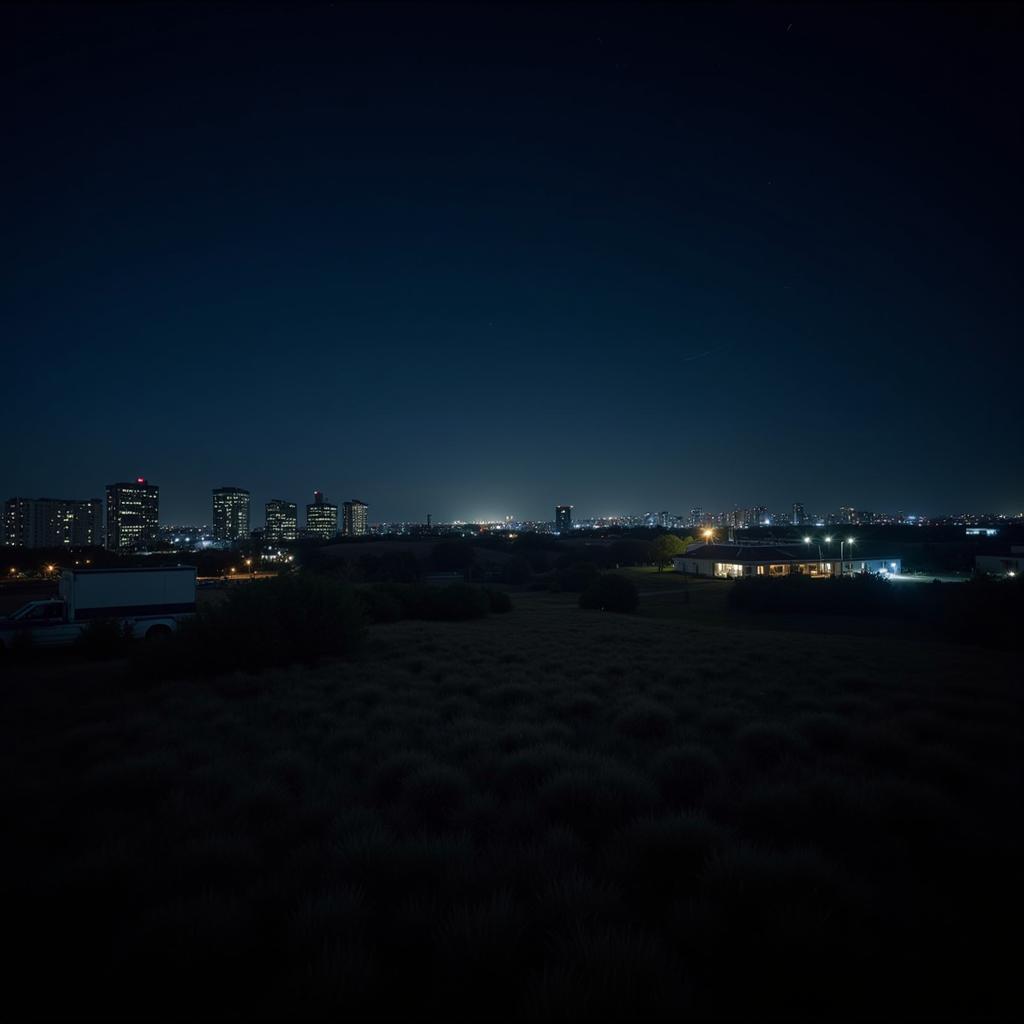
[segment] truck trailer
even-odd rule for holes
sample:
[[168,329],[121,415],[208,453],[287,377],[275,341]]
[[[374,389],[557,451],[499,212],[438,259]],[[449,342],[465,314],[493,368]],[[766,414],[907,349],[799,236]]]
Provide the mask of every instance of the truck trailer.
[[16,639],[33,647],[61,646],[72,643],[93,620],[112,620],[135,637],[149,639],[168,636],[176,630],[181,619],[196,613],[196,567],[160,567],[156,568],[136,568],[63,570],[57,598],[30,602],[7,618],[0,618],[0,649],[10,646]]

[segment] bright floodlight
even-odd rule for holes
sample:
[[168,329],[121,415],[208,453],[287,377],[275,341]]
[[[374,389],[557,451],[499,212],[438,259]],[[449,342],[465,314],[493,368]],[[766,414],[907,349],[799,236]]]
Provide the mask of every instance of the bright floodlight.
[[812,538],[808,536],[804,537],[804,543],[810,543]]
[[852,537],[847,539],[847,543],[852,544],[854,543],[854,537],[853,539]]
[[830,543],[832,539],[831,536],[827,536],[824,538],[827,543]]

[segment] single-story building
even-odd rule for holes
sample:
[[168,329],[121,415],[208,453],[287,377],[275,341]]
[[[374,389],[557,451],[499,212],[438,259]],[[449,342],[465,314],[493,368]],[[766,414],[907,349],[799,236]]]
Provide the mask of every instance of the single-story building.
[[686,574],[724,578],[736,578],[750,576],[781,576],[799,574],[815,577],[856,574],[864,572],[885,575],[900,574],[902,559],[891,557],[853,555],[847,549],[841,562],[837,550],[826,552],[822,547],[820,559],[818,544],[788,547],[751,544],[700,544],[690,546],[687,551],[673,559],[675,570]]
[[1001,576],[1014,576],[1024,574],[1024,546],[1012,545],[1009,554],[996,554],[976,555],[975,560],[975,568],[977,572]]

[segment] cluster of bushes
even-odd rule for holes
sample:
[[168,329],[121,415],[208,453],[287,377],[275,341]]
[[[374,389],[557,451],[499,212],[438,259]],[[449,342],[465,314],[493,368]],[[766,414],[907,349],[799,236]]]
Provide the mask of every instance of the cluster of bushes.
[[74,646],[78,652],[89,658],[100,659],[116,657],[126,652],[128,642],[134,637],[132,627],[116,619],[97,619],[90,622],[76,637]]
[[314,663],[323,655],[354,655],[361,649],[364,631],[363,609],[350,588],[339,582],[312,575],[281,577],[254,585],[232,588],[223,603],[201,609],[195,617],[181,622],[178,632],[163,642],[145,645],[136,655],[150,672],[160,675],[213,674],[236,670],[252,671],[299,662]]
[[417,584],[381,584],[358,588],[356,597],[368,621],[377,623],[413,619],[433,621],[464,621],[483,617],[491,613],[511,612],[511,601],[507,593],[489,588],[458,583],[440,587]]
[[942,583],[937,581],[926,584],[893,583],[877,576],[863,574],[826,580],[816,580],[796,575],[777,578],[745,578],[737,581],[730,593],[730,605],[743,611],[785,613],[819,613],[893,617],[920,623],[946,636],[963,641],[1010,647],[1020,645],[1019,623],[1024,615],[1024,586],[1020,580],[995,580],[977,579],[962,583]]
[[639,602],[639,593],[634,583],[622,576],[611,573],[599,574],[593,581],[580,595],[579,606],[584,609],[604,610],[625,613],[635,612]]
[[1010,1018],[1020,983],[1010,935],[1020,918],[1016,807],[1020,774],[1020,694],[1011,657],[944,646],[756,630],[670,629],[662,621],[553,612],[520,616],[513,630],[458,626],[386,630],[372,663],[335,664],[185,685],[108,687],[105,672],[1,686],[0,799],[7,831],[4,908],[12,943],[6,975],[8,1001],[47,1017],[132,1015],[142,1007],[164,1016],[366,1019],[662,1020],[979,1019]]

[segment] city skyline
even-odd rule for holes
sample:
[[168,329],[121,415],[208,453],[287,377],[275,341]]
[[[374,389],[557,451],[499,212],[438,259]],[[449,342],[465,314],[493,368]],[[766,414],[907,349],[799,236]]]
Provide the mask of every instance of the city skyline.
[[[1020,518],[1024,512],[965,506],[956,509],[924,510],[911,506],[895,507],[891,502],[870,509],[865,502],[816,506],[797,500],[786,505],[698,503],[687,508],[656,510],[661,502],[645,510],[619,508],[614,511],[593,511],[566,504],[548,506],[549,516],[516,514],[515,510],[480,516],[427,514],[434,525],[534,523],[564,530],[563,512],[570,527],[619,522],[628,525],[679,529],[711,524],[717,529],[744,529],[756,526],[787,527],[871,524],[926,521],[939,518],[1000,516],[1007,519]],[[262,531],[265,541],[293,540],[318,534],[322,539],[364,535],[370,527],[424,524],[429,518],[403,518],[381,515],[368,519],[369,504],[354,498],[337,503],[327,501],[319,488],[306,506],[305,522],[298,523],[298,503],[278,497],[254,504],[249,489],[233,486],[212,487],[213,517],[175,518],[159,511],[166,508],[166,497],[159,483],[138,476],[135,481],[106,485],[106,546],[122,547],[109,527],[119,519],[108,498],[125,488],[131,494],[140,490],[152,492],[155,503],[151,522],[162,530],[176,528],[207,528],[215,542],[248,540],[251,532]],[[36,536],[58,536],[55,515],[67,516],[64,544],[70,543],[73,506],[101,521],[105,502],[98,499],[33,497],[22,495],[7,498],[2,543],[18,546],[47,546],[18,539],[27,533],[30,514]],[[225,503],[240,502],[235,512]],[[252,515],[262,504],[263,514]],[[79,525],[76,530],[96,529]],[[311,527],[310,512],[316,516]]]
[[[9,177],[14,191],[4,287],[8,420],[23,426],[0,460],[0,484],[8,494],[97,496],[104,480],[145,476],[162,482],[165,520],[201,520],[210,489],[240,480],[258,508],[275,496],[305,504],[313,487],[367,497],[378,519],[541,517],[558,500],[598,512],[747,502],[825,508],[852,500],[939,512],[967,505],[1009,512],[1024,507],[1020,406],[1001,382],[1018,358],[1022,325],[1017,250],[1022,224],[1011,32],[936,8],[749,7],[740,20],[720,6],[549,7],[541,20],[503,8],[403,8],[404,31],[396,37],[387,4],[283,8],[193,5],[167,19],[156,6],[18,6],[8,11]],[[807,89],[828,68],[827,90]]]

